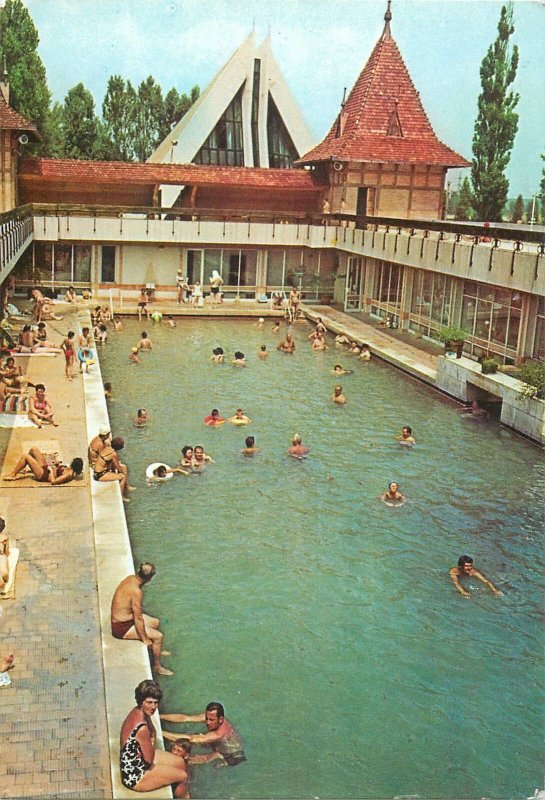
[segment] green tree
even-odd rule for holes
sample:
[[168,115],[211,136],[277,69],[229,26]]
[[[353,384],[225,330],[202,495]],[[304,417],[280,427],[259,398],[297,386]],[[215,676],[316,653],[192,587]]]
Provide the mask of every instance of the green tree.
[[81,82],[67,92],[64,104],[62,116],[62,127],[63,131],[65,156],[69,158],[80,159],[95,159],[97,155],[97,146],[99,131],[99,122],[95,114],[94,98]]
[[138,161],[145,161],[151,154],[161,140],[161,132],[164,126],[164,105],[161,88],[150,75],[146,80],[141,83],[138,89],[136,108],[134,134],[134,153]]
[[523,198],[521,194],[519,194],[514,203],[511,214],[510,218],[512,222],[517,223],[523,220],[524,212],[524,202]]
[[498,28],[498,35],[494,43],[489,48],[480,68],[481,90],[478,100],[478,112],[473,134],[472,186],[474,198],[473,207],[479,220],[499,221],[507,199],[509,184],[505,174],[518,126],[518,114],[514,111],[520,97],[509,88],[515,79],[518,65],[518,49],[516,45],[511,50],[510,37],[514,31],[512,2],[502,6]]
[[461,221],[474,220],[473,207],[473,195],[468,177],[465,176],[460,189],[458,202],[455,213],[455,219]]
[[128,161],[132,160],[134,153],[133,140],[134,120],[136,100],[136,94],[131,84],[118,75],[114,75],[109,78],[102,108],[105,144],[105,152],[104,157],[110,160]]
[[44,138],[41,149],[47,150],[47,136],[50,130],[48,123],[51,96],[47,83],[45,68],[38,53],[39,35],[31,17],[21,0],[6,0],[5,4],[0,10],[0,65],[5,62],[10,84],[10,105],[34,123]]

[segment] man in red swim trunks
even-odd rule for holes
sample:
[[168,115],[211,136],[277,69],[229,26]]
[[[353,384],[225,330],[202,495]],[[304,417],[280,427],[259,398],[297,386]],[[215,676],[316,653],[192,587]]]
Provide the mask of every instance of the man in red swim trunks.
[[141,640],[152,651],[152,670],[161,675],[173,675],[174,673],[161,665],[161,656],[171,655],[166,651],[162,651],[163,635],[159,630],[160,620],[143,613],[142,609],[143,591],[143,586],[149,582],[157,572],[154,565],[150,563],[142,563],[135,575],[131,575],[123,579],[115,591],[112,599],[111,610],[111,626],[112,634],[116,639]]

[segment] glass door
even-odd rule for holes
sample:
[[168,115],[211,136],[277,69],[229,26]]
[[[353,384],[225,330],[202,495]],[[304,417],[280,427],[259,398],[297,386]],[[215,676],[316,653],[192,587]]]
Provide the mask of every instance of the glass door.
[[357,257],[350,257],[348,260],[345,296],[345,311],[358,311],[362,310],[363,292],[365,270],[363,258]]
[[203,284],[204,250],[187,250],[187,268],[186,272],[188,285],[193,286],[198,281]]

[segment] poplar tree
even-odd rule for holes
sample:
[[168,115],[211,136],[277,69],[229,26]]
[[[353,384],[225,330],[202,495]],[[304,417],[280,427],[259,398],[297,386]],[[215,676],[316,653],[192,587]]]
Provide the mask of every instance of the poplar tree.
[[126,82],[120,75],[111,75],[108,81],[107,88],[102,107],[103,122],[107,143],[107,151],[106,158],[110,160],[129,161],[133,158],[132,130],[134,126],[132,122],[134,106],[136,99],[135,94],[130,82]]
[[511,221],[515,223],[522,221],[524,214],[524,201],[522,195],[523,194],[519,194],[514,203],[511,216]]
[[455,219],[460,221],[465,220],[473,220],[474,218],[473,210],[472,206],[473,202],[473,197],[469,180],[467,176],[463,180],[459,193],[459,197],[455,213]]
[[95,159],[97,155],[97,146],[99,139],[99,121],[96,116],[93,95],[88,91],[81,82],[67,92],[62,113],[62,126],[64,141],[64,150],[66,158],[81,159]]
[[3,69],[5,61],[10,87],[10,106],[35,123],[45,140],[51,136],[49,129],[52,122],[49,118],[49,110],[51,94],[48,88],[45,68],[38,53],[39,35],[32,19],[21,0],[6,0],[4,6],[0,8],[0,65]]
[[509,183],[505,175],[518,126],[518,114],[514,111],[520,96],[509,88],[515,79],[518,65],[518,49],[516,45],[511,49],[510,38],[514,31],[512,2],[502,6],[498,28],[498,36],[482,61],[480,72],[482,90],[478,100],[478,112],[473,135],[473,156],[471,173],[473,194],[473,207],[479,220],[499,221],[507,199]]

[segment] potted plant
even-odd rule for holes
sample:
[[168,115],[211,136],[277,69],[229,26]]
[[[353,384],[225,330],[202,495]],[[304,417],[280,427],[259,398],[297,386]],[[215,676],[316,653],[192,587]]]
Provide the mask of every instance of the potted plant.
[[456,352],[456,357],[461,358],[465,341],[469,335],[468,331],[462,328],[453,326],[440,329],[439,334],[439,338],[445,345],[445,352],[453,351]]
[[496,374],[500,365],[497,360],[493,357],[484,357],[480,360],[481,366],[481,370],[482,374]]

